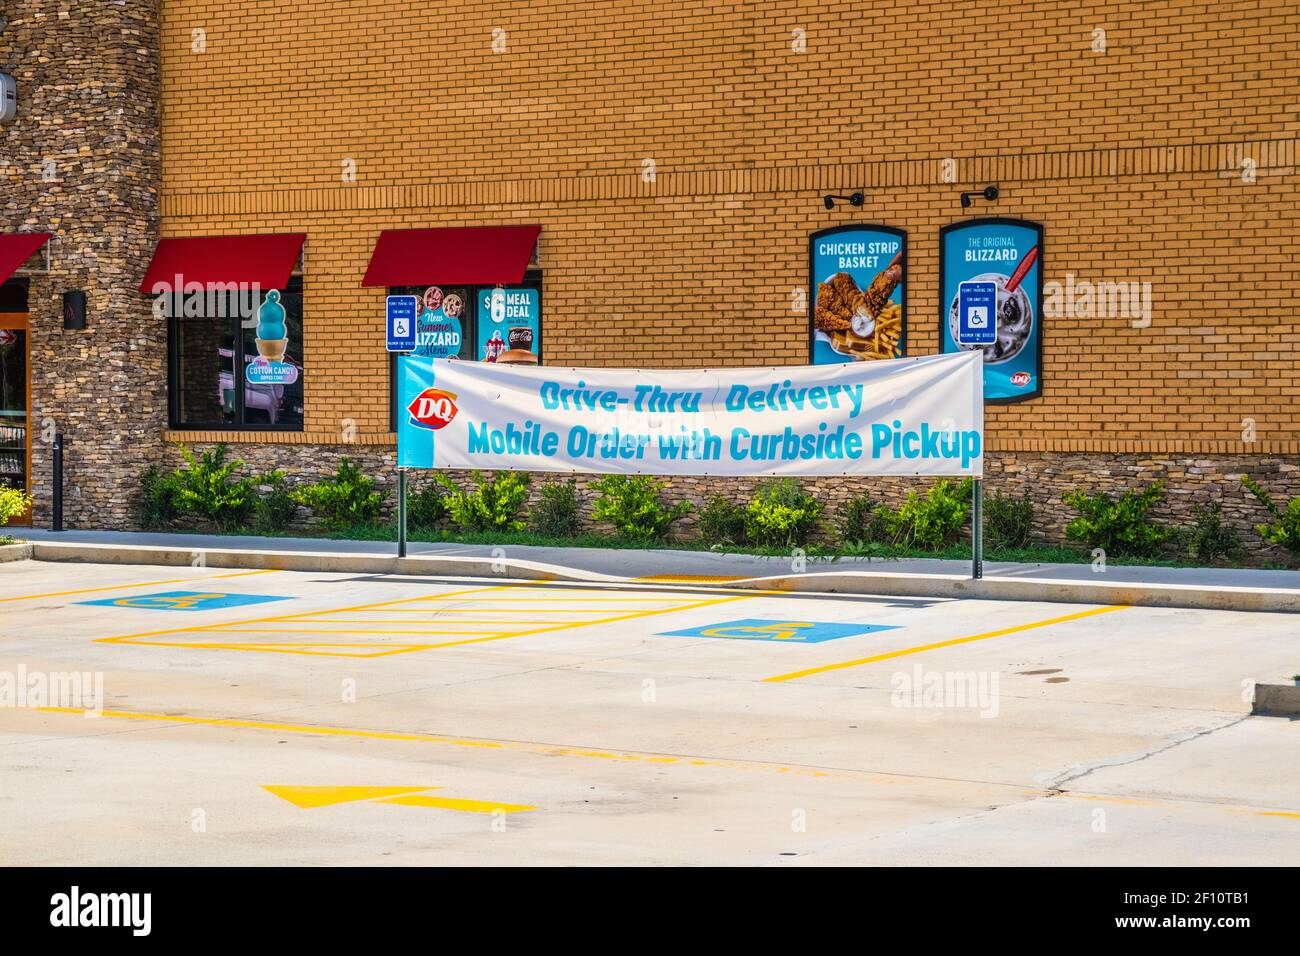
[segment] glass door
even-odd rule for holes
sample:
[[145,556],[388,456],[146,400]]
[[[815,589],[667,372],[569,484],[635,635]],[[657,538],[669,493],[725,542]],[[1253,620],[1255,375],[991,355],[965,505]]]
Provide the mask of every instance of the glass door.
[[[23,314],[0,314],[0,485],[30,490],[31,445],[29,423],[30,379],[27,316]],[[12,525],[31,525],[30,513],[11,520]]]

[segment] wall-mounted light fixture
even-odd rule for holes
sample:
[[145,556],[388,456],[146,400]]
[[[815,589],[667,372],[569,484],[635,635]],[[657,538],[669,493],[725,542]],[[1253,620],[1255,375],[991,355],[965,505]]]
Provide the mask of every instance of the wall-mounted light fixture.
[[865,200],[865,196],[863,192],[855,192],[847,196],[829,194],[824,197],[823,202],[826,209],[831,210],[833,209],[837,200],[847,202],[853,207],[860,207],[864,205]]
[[16,85],[12,76],[0,72],[0,123],[7,123],[14,119],[17,105],[16,92]]
[[63,293],[63,326],[65,330],[85,330],[87,321],[87,296],[85,292],[80,290],[71,290]]
[[987,201],[996,201],[999,197],[999,187],[996,185],[990,185],[981,190],[966,192],[962,192],[960,196],[960,200],[962,208],[970,208],[973,196],[980,196]]

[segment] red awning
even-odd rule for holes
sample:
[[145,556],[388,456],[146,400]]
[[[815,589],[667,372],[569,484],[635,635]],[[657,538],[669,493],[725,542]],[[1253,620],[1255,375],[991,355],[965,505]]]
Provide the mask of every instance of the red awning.
[[438,283],[443,284],[478,284],[517,283],[522,280],[541,231],[541,225],[483,226],[382,231],[376,243],[362,285],[391,287]]
[[[183,291],[183,286],[196,284],[205,287],[218,283],[238,283],[246,286],[255,284],[262,289],[282,289],[287,285],[306,238],[305,234],[261,235],[166,238],[160,240],[140,288],[141,292],[152,294],[158,291]],[[182,288],[176,288],[178,275]]]
[[52,233],[17,233],[0,235],[0,284],[10,278],[17,269],[52,237]]

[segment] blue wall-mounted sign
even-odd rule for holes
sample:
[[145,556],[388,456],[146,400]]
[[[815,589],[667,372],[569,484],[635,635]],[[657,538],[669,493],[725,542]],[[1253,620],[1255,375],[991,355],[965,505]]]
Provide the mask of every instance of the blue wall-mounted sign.
[[416,345],[416,320],[418,309],[418,301],[415,296],[405,295],[391,295],[386,297],[386,349],[390,352],[413,352]]
[[834,227],[811,234],[809,242],[809,286],[807,304],[809,316],[809,363],[813,365],[846,363],[903,357],[906,353],[906,231],[879,225]]
[[657,636],[678,636],[795,643],[818,643],[850,636],[857,636],[895,628],[896,626],[844,623],[770,620],[762,619],[742,619],[733,621],[705,625],[663,633]]
[[540,327],[540,295],[538,289],[530,287],[498,287],[481,289],[478,296],[477,329],[477,360],[503,364],[539,364],[541,352]]
[[452,293],[444,294],[441,288],[431,285],[417,301],[417,314],[415,318],[416,342],[412,352],[417,355],[438,358],[449,358],[459,355],[462,343],[462,328],[460,320],[466,305],[459,294]]
[[958,313],[957,342],[963,346],[988,345],[995,343],[997,338],[997,283],[989,281],[970,281],[960,283],[958,287]]
[[[991,218],[953,223],[940,231],[940,276],[939,339],[942,352],[981,350],[984,358],[984,394],[989,403],[1010,403],[1039,397],[1042,393],[1041,371],[1043,334],[1042,313],[1043,230],[1039,224],[1022,220]],[[991,328],[978,329],[970,322],[987,303],[988,284],[995,290]]]

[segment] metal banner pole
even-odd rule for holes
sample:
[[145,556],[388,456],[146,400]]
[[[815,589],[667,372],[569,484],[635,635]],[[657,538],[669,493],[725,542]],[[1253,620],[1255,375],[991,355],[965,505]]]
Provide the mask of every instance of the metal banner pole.
[[405,468],[399,467],[398,472],[398,557],[403,558],[407,556],[407,472]]
[[52,532],[63,532],[63,483],[64,461],[64,434],[56,432],[52,449],[53,457],[53,490],[52,513]]
[[981,579],[983,575],[982,534],[983,534],[982,479],[976,478],[973,484],[972,535],[972,553],[971,578],[975,580]]

